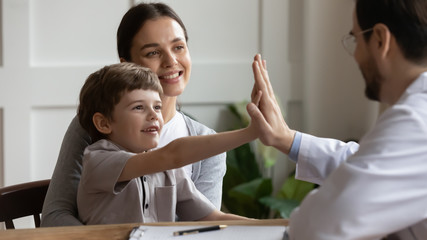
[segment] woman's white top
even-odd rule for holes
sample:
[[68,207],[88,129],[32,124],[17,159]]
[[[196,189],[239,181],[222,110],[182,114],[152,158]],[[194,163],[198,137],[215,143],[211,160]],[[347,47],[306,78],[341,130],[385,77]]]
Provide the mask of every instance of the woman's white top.
[[[169,121],[165,123],[161,131],[158,147],[156,148],[160,148],[165,146],[171,142],[172,141],[179,138],[184,137],[190,136],[190,134],[183,116],[184,115],[175,113],[174,117]],[[192,164],[190,164],[183,167],[183,168],[187,175],[191,178],[192,174]]]

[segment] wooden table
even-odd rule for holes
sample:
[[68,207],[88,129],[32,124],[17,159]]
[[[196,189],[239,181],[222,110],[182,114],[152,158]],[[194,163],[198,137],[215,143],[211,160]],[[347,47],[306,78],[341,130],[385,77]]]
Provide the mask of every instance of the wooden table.
[[[141,225],[140,223],[134,223],[130,224],[97,225],[83,226],[55,227],[44,228],[28,229],[0,230],[0,240],[16,240],[18,239],[23,240],[49,240],[76,239],[95,240],[100,239],[128,240],[129,234],[133,227]],[[225,224],[229,225],[258,226],[288,226],[288,220],[284,219],[267,219],[265,220],[254,220],[220,221],[188,222],[177,222],[155,223],[145,224],[143,225],[157,226],[169,226],[173,225],[177,226],[194,225],[216,225]]]

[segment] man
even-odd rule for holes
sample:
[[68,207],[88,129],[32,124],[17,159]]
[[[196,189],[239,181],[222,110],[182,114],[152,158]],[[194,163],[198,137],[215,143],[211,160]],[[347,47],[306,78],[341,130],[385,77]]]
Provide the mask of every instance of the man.
[[311,192],[291,215],[290,220],[289,235],[290,239],[382,239],[427,239],[427,36],[427,0],[357,0],[353,18],[353,26],[348,37],[343,38],[344,47],[354,56],[365,80],[367,98],[390,105],[388,109],[381,114],[372,129],[361,139],[359,144],[353,142],[345,143],[337,140],[320,138],[297,132],[289,128],[283,119],[268,78],[265,61],[256,56],[253,64],[255,79],[254,93],[262,90],[262,97],[258,117],[264,120],[263,134],[260,138],[264,144],[276,147],[297,162],[297,178],[303,180],[321,184],[319,188]]

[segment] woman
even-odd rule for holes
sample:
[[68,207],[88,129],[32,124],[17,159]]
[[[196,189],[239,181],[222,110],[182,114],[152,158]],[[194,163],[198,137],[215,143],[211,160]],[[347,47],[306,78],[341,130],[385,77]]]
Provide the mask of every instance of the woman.
[[[165,123],[160,138],[159,148],[175,139],[186,136],[212,134],[214,131],[184,115],[176,110],[177,98],[184,90],[189,80],[191,73],[191,58],[187,46],[188,39],[186,29],[180,18],[169,6],[159,3],[142,3],[131,8],[124,16],[118,29],[117,36],[118,53],[121,61],[133,62],[149,68],[158,75],[164,91],[162,111]],[[84,149],[92,143],[91,139],[78,123],[78,118],[74,117],[64,137],[59,156],[46,197],[42,214],[42,226],[53,226],[82,225],[77,215],[76,195],[81,173],[81,162]],[[186,172],[190,176],[196,187],[203,194],[219,209],[221,204],[222,188],[222,180],[225,173],[225,153],[184,167]]]

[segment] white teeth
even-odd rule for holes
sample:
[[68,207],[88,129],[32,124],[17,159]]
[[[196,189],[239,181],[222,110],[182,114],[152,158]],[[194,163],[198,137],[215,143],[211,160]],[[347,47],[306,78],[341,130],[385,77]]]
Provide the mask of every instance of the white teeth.
[[176,73],[171,75],[165,76],[164,76],[161,78],[167,79],[171,79],[175,78],[179,76],[179,72]]
[[155,132],[158,130],[155,128],[149,128],[141,131],[145,132]]

